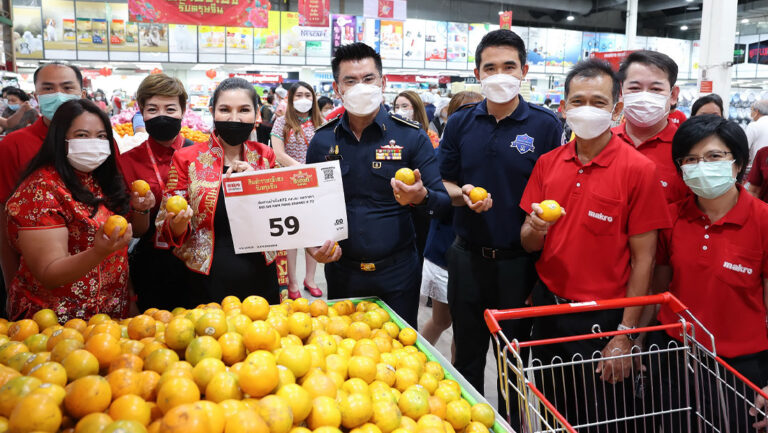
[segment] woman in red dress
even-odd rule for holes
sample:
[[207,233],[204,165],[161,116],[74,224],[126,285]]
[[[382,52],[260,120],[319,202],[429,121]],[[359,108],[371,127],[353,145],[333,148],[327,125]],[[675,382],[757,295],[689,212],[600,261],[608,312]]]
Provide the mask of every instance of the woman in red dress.
[[[9,290],[7,308],[12,320],[31,316],[40,309],[51,308],[62,323],[74,317],[86,319],[100,312],[115,317],[125,317],[129,309],[127,246],[132,236],[142,234],[149,226],[148,209],[154,205],[153,201],[129,196],[116,166],[112,143],[113,139],[109,117],[92,102],[82,99],[65,102],[54,116],[40,151],[27,168],[19,185],[6,204],[9,238],[21,255],[20,266]],[[114,214],[127,216],[130,223],[122,235],[118,226],[110,233],[104,233],[104,223]]]
[[[258,96],[250,83],[240,78],[228,78],[220,83],[213,95],[211,109],[214,120],[214,130],[208,143],[200,143],[178,150],[174,154],[156,224],[161,240],[175,247],[174,254],[183,260],[191,271],[188,296],[193,304],[219,302],[229,294],[243,298],[251,295],[260,295],[272,303],[279,302],[277,274],[274,252],[266,253],[235,254],[231,229],[221,186],[222,178],[231,173],[274,168],[275,155],[267,145],[247,140],[255,127],[257,118]],[[167,200],[175,195],[183,196],[191,205],[177,214],[166,211]]]

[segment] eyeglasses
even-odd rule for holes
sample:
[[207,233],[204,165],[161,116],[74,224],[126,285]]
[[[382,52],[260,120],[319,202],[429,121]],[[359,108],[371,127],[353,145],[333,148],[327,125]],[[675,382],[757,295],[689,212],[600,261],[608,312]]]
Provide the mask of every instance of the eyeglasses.
[[351,87],[356,85],[362,82],[363,83],[369,85],[375,84],[380,77],[374,74],[369,74],[364,77],[360,80],[353,78],[346,78],[341,81],[345,87]]
[[675,162],[680,166],[692,164],[696,164],[701,161],[709,162],[713,162],[722,161],[727,159],[726,155],[731,154],[733,152],[725,151],[714,150],[707,152],[703,156],[691,155],[687,155],[683,157],[675,159]]

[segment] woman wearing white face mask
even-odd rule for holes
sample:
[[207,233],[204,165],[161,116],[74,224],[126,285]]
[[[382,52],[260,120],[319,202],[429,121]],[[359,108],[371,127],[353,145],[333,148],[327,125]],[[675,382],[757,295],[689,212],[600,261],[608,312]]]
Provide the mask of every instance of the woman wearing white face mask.
[[[714,115],[694,116],[680,125],[672,144],[672,156],[684,181],[695,194],[672,206],[672,228],[660,232],[655,275],[660,276],[656,289],[670,291],[688,307],[690,311],[714,337],[717,354],[738,371],[759,387],[768,383],[768,336],[766,329],[768,274],[768,206],[748,193],[738,182],[742,179],[748,160],[747,137],[738,124]],[[722,419],[714,424],[721,432],[728,423],[731,431],[751,431],[755,418],[748,416],[746,406],[735,407],[732,400],[728,407],[729,419]],[[671,331],[652,336],[649,341],[663,347],[680,336]],[[677,316],[665,307],[657,315],[663,325],[677,322]],[[718,413],[717,407],[722,401],[705,399],[705,412]],[[660,389],[677,389],[676,384],[661,384]],[[687,430],[674,423],[676,431]],[[710,346],[708,339],[703,338],[703,345]],[[748,388],[743,391],[750,395],[755,394]],[[672,402],[681,401],[671,394]]]
[[[78,99],[64,103],[54,116],[40,151],[27,169],[19,185],[6,204],[11,242],[21,252],[22,260],[9,292],[8,309],[11,319],[28,318],[40,309],[51,308],[62,322],[75,317],[87,319],[98,312],[115,317],[125,317],[129,311],[127,247],[132,235],[139,236],[149,227],[148,211],[155,201],[129,197],[117,168],[112,144],[113,140],[110,122],[106,114],[90,101]],[[124,214],[130,223],[121,235],[119,226],[107,233],[105,227],[108,217]]]
[[412,91],[403,91],[394,99],[393,109],[394,113],[406,119],[419,123],[420,127],[428,133],[434,149],[439,146],[439,136],[429,129],[429,123],[425,107],[419,95]]
[[[306,163],[307,148],[314,135],[316,129],[324,122],[317,104],[316,93],[310,84],[301,81],[294,84],[287,93],[287,105],[285,115],[275,119],[271,134],[271,142],[277,162],[282,166],[292,166]],[[288,281],[288,294],[291,299],[301,298],[296,272],[297,250],[289,250],[287,263]],[[322,291],[316,284],[314,280],[317,262],[307,252],[306,257],[306,275],[303,281],[303,287],[314,297],[322,296]]]

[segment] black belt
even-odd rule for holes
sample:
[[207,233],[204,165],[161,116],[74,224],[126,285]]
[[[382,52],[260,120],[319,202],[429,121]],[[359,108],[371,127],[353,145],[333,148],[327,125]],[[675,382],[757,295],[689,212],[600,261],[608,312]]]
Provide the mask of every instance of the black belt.
[[478,246],[471,244],[461,237],[457,236],[455,242],[458,247],[467,251],[479,254],[484,258],[494,260],[498,260],[513,259],[525,256],[529,254],[522,247],[513,249],[500,249]]
[[553,304],[567,304],[576,303],[577,301],[564,298],[557,295],[548,288],[540,279],[537,283],[543,290],[544,294],[552,300]]
[[364,261],[355,259],[347,258],[343,256],[339,259],[338,263],[347,267],[366,272],[371,272],[387,268],[414,254],[414,249],[411,247],[404,249],[397,252],[388,257],[378,260],[374,260]]

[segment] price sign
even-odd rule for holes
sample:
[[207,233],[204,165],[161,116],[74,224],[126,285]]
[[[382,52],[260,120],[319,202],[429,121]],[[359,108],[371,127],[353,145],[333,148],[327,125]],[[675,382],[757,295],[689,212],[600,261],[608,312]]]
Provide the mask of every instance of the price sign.
[[224,196],[236,254],[302,248],[322,245],[326,240],[339,241],[347,238],[347,218],[341,173],[338,161],[252,172],[239,173],[223,179]]

